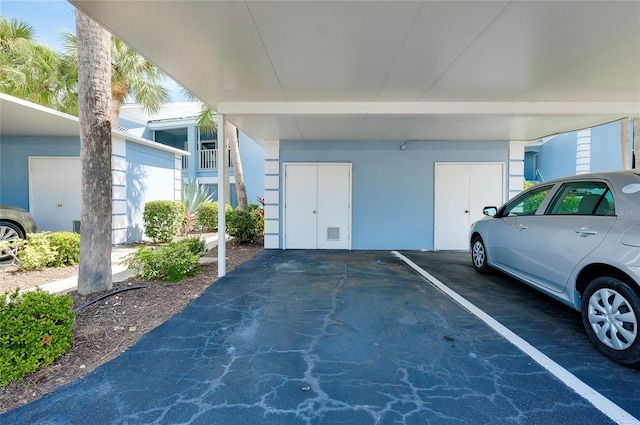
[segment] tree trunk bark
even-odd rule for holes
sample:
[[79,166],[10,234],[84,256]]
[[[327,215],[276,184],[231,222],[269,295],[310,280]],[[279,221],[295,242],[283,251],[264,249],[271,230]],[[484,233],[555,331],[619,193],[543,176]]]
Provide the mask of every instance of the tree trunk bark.
[[78,292],[83,295],[110,289],[112,285],[111,254],[112,244],[112,182],[111,165],[112,149],[110,116],[111,108],[111,96],[110,77],[111,69],[109,33],[77,9],[76,14],[77,48],[78,52],[78,81],[81,158],[81,180],[82,194],[80,258],[78,277]]
[[113,129],[119,129],[120,102],[119,100],[112,97],[111,102],[111,111],[110,115],[111,127]]
[[621,127],[621,143],[622,165],[622,169],[627,169],[631,168],[631,154],[630,150],[629,127],[629,118],[624,118],[619,121]]
[[237,130],[235,126],[226,120],[225,125],[225,133],[228,137],[234,172],[236,193],[238,201],[238,209],[243,210],[248,210],[248,203],[246,189],[239,149]]

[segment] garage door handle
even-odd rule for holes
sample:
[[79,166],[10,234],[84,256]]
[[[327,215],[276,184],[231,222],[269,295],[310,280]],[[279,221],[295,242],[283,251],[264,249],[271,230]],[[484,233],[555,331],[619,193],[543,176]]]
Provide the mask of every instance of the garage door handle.
[[595,235],[597,234],[597,230],[592,229],[588,227],[583,227],[574,231],[577,232],[575,233],[586,235]]

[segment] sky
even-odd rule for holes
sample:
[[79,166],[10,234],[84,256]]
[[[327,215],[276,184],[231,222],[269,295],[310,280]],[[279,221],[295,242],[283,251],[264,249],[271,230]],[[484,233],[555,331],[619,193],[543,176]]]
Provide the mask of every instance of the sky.
[[[0,16],[9,19],[15,19],[29,24],[35,29],[35,39],[39,42],[44,44],[57,51],[61,51],[63,47],[63,41],[60,35],[67,31],[75,33],[75,7],[66,0],[0,0]],[[164,85],[171,93],[172,100],[177,101],[185,100],[184,96],[180,93],[179,85],[171,80],[167,80]]]

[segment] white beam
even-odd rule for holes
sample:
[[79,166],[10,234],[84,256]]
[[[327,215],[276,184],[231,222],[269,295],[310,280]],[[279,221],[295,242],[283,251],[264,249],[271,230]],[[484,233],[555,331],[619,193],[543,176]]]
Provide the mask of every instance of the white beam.
[[600,102],[218,102],[217,107],[218,113],[227,115],[244,116],[374,116],[467,115],[538,116],[574,116],[578,115],[591,116],[640,116],[640,102],[609,102]]
[[218,174],[217,178],[218,208],[218,277],[220,278],[226,275],[226,219],[225,214],[226,210],[225,199],[225,189],[223,180],[226,167],[226,162],[225,157],[226,151],[224,148],[224,122],[225,118],[223,113],[217,113],[217,156]]

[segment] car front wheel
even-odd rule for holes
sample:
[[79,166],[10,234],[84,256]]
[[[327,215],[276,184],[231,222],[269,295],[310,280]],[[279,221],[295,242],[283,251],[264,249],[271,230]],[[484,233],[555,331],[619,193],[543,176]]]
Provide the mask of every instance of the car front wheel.
[[640,339],[638,333],[638,325],[640,321],[640,297],[638,292],[619,279],[605,276],[594,279],[587,287],[583,295],[581,303],[581,314],[584,326],[589,338],[599,351],[612,360],[627,365],[635,365],[640,364]]
[[[6,221],[0,221],[0,240],[10,242],[19,239],[24,238],[25,236],[21,229],[16,225],[10,222]],[[0,250],[0,261],[6,260],[12,257],[12,251],[14,251],[10,248],[8,249]]]
[[477,272],[485,274],[489,273],[490,269],[487,262],[487,255],[485,246],[481,237],[477,236],[472,240],[471,248],[471,252],[472,260],[474,267]]

